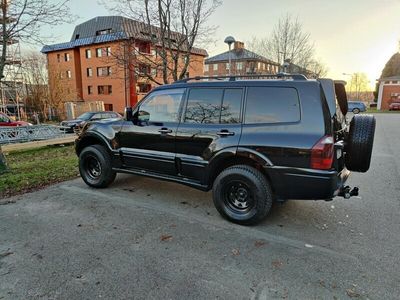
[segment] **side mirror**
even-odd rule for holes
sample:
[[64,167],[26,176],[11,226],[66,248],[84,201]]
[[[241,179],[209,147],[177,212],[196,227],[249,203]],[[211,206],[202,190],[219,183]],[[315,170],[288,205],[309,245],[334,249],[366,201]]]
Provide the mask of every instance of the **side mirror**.
[[124,113],[124,119],[128,121],[131,121],[133,119],[132,112],[132,107],[126,107]]
[[149,113],[145,111],[139,111],[138,114],[138,118],[139,122],[148,122],[150,119],[150,113]]

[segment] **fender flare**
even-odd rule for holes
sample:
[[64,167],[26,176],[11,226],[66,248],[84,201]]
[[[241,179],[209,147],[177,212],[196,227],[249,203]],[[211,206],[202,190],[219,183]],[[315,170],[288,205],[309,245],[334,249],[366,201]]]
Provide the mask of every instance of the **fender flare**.
[[[87,141],[90,140],[92,141],[95,140],[99,141],[101,145],[105,146],[110,152],[113,152],[117,150],[111,148],[110,144],[113,142],[109,140],[106,137],[99,133],[95,131],[86,131],[83,135],[79,136],[75,143],[75,150],[78,156],[86,144]],[[92,143],[87,143],[90,144],[94,144]]]
[[220,165],[226,161],[230,159],[239,158],[245,158],[253,161],[263,167],[272,167],[273,165],[271,161],[264,155],[254,150],[248,148],[242,147],[230,147],[222,150],[212,157],[207,167],[207,172],[205,172],[206,177],[204,181],[208,183],[208,185],[212,185],[212,181],[211,183],[210,180],[213,176],[214,172],[219,169]]

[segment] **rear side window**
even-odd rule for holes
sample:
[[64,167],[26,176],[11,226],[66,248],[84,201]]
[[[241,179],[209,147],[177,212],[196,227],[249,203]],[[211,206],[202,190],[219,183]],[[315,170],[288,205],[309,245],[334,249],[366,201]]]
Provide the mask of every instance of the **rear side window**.
[[245,124],[270,123],[277,123],[296,122],[300,121],[300,111],[299,98],[296,89],[292,88],[264,87],[248,87],[246,110],[245,117]]
[[188,123],[217,124],[233,124],[240,123],[240,113],[242,94],[242,89],[235,88],[229,89],[223,89],[195,88],[190,90],[188,100],[185,116],[185,122]]

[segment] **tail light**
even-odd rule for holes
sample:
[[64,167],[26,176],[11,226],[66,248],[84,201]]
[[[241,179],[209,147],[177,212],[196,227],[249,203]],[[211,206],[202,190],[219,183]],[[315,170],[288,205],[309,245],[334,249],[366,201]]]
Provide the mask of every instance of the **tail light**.
[[334,142],[332,136],[326,135],[317,142],[313,147],[311,151],[311,169],[329,170],[332,166],[334,154]]

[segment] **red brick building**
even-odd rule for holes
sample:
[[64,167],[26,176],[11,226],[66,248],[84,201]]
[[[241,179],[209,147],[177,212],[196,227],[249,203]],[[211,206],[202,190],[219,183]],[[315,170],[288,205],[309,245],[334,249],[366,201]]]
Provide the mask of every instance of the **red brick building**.
[[379,87],[378,98],[377,109],[380,110],[387,110],[389,109],[389,105],[394,102],[400,102],[400,76],[395,76],[391,77],[383,78],[379,79]]
[[225,76],[229,74],[229,58],[231,58],[232,65],[231,70],[231,75],[269,74],[275,74],[279,72],[280,64],[246,49],[243,42],[236,41],[232,50],[216,55],[205,60],[204,75],[207,76]]
[[[104,101],[105,109],[123,112],[126,106],[133,105],[156,84],[139,74],[151,74],[157,81],[162,82],[162,72],[151,67],[149,62],[159,60],[157,46],[152,44],[147,25],[124,17],[116,16],[108,16],[104,17],[97,17],[79,25],[75,29],[69,42],[45,46],[41,51],[47,55],[48,62],[49,84],[51,93],[63,98],[63,102],[88,101]],[[198,76],[203,75],[204,60],[208,53],[203,49],[193,48],[189,56],[190,61],[187,76]],[[142,59],[136,55],[131,61],[122,63],[116,53],[121,53],[123,48],[127,46],[127,41],[133,41],[134,50],[141,55]]]

